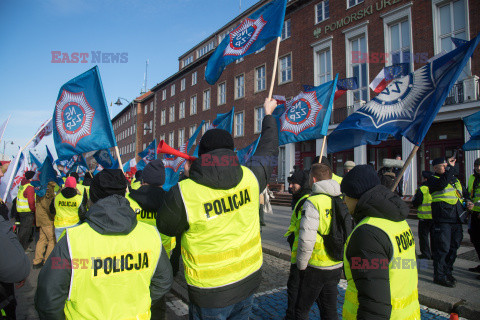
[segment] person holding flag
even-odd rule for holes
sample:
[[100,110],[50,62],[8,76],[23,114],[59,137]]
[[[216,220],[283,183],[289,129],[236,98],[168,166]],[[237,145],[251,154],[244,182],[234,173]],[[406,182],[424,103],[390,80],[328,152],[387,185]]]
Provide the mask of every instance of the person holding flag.
[[[245,166],[241,166],[234,152],[233,138],[227,131],[219,129],[208,130],[202,137],[199,144],[199,158],[193,161],[189,160],[185,163],[184,173],[187,178],[172,187],[157,205],[157,226],[159,231],[169,236],[181,235],[182,253],[190,302],[189,309],[190,319],[202,319],[207,315],[226,319],[234,316],[239,319],[246,319],[250,316],[253,300],[253,295],[260,283],[262,260],[262,252],[258,211],[260,192],[265,189],[278,153],[278,132],[275,119],[271,115],[277,104],[275,100],[267,99],[264,104],[265,114],[262,124],[262,132],[256,153]],[[230,268],[234,265],[239,267]]]

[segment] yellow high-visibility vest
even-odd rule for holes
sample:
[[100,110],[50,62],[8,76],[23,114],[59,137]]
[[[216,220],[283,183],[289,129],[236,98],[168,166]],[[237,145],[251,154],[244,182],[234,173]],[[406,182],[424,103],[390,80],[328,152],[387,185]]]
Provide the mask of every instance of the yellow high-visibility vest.
[[254,174],[247,168],[242,166],[243,176],[239,184],[231,189],[224,190],[208,188],[189,179],[178,182],[186,210],[190,228],[182,236],[182,255],[184,264],[186,281],[189,285],[204,288],[211,288],[224,286],[242,280],[260,269],[262,264],[262,253],[259,218],[259,196],[260,192],[258,182]]
[[473,207],[472,211],[480,212],[480,184],[475,187],[477,188],[473,189],[473,185],[475,178],[476,177],[472,174],[469,178],[468,185],[468,191],[472,200],[474,204],[474,209]]
[[[307,201],[310,201],[316,208],[319,213],[319,224],[318,231],[316,235],[316,240],[312,254],[308,263],[310,265],[320,267],[330,267],[341,263],[341,261],[337,261],[331,258],[328,254],[325,247],[322,235],[326,235],[330,233],[332,216],[332,200],[329,196],[322,194],[317,194],[309,197]],[[292,248],[291,263],[293,264],[297,262],[297,253],[299,237],[299,227],[295,233],[295,240]]]
[[[156,218],[157,212],[153,211],[147,211],[142,209],[140,205],[127,194],[126,197],[130,203],[130,207],[133,209],[136,214],[137,220],[144,222],[155,227],[156,229]],[[162,243],[169,257],[170,257],[171,251],[175,248],[176,244],[176,237],[170,237],[160,233],[161,239],[162,239]]]
[[66,234],[73,267],[69,293],[64,309],[66,319],[151,319],[151,311],[150,284],[161,253],[161,241],[157,229],[147,224],[138,222],[136,227],[127,235],[103,235],[96,232],[86,223],[79,226],[67,229]]
[[60,193],[54,198],[55,213],[54,226],[58,228],[66,227],[74,225],[79,222],[78,210],[83,200],[83,196],[78,194],[71,198],[66,198]]
[[343,179],[343,178],[333,173],[332,175],[332,179],[337,182],[338,182],[339,186],[340,185]]
[[132,190],[136,190],[140,188],[142,184],[141,181],[137,180],[133,180],[135,181],[132,181],[131,186]]
[[[393,256],[388,265],[390,285],[390,292],[392,309],[390,319],[395,320],[417,319],[420,320],[420,307],[418,297],[418,273],[416,261],[414,236],[406,221],[395,222],[385,219],[380,218],[366,217],[356,226],[347,240],[344,255],[344,267],[346,279],[348,284],[346,289],[342,315],[344,319],[357,319],[357,312],[359,304],[358,299],[358,291],[352,276],[352,269],[365,267],[362,261],[353,261],[351,266],[346,256],[350,239],[357,229],[362,225],[368,224],[378,228],[387,234],[392,244],[394,252]],[[369,268],[374,267],[383,268],[382,261],[368,261]]]
[[[444,189],[440,191],[436,191],[431,193],[432,197],[432,202],[445,202],[451,205],[454,205],[463,198],[462,193],[462,187],[460,181],[457,179],[454,185],[453,185],[449,183]],[[437,179],[439,179],[439,177],[435,175],[433,177]]]
[[301,212],[303,207],[303,203],[299,209],[298,207],[300,202],[304,199],[308,198],[311,195],[307,194],[306,194],[299,199],[295,205],[295,206],[292,213],[289,227],[288,227],[287,231],[284,235],[284,237],[288,237],[290,234],[295,232],[296,229],[298,233],[298,231],[301,217]]
[[431,210],[432,197],[429,191],[429,187],[424,185],[419,188],[422,193],[423,197],[423,199],[422,204],[418,207],[418,211],[417,215],[419,219],[432,219],[432,208]]
[[27,188],[27,187],[31,186],[33,187],[29,182],[28,184],[22,185],[19,186],[18,191],[16,203],[16,208],[17,212],[33,212],[30,208],[28,203],[28,199],[24,196],[24,192]]

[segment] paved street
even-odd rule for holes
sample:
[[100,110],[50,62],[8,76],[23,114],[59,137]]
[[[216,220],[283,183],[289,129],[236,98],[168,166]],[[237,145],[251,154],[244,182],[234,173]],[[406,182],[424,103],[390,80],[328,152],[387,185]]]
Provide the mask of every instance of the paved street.
[[[289,266],[289,249],[283,235],[289,223],[290,215],[290,208],[274,206],[274,214],[266,216],[267,226],[263,228],[262,233],[264,252],[263,279],[255,299],[252,319],[283,319],[287,302],[286,288]],[[419,264],[419,290],[421,303],[431,307],[422,306],[422,319],[449,319],[449,314],[437,310],[450,311],[454,304],[460,303],[460,315],[471,315],[463,319],[479,319],[476,313],[480,308],[478,304],[478,298],[480,294],[480,281],[475,279],[476,275],[467,271],[467,268],[478,265],[471,253],[473,246],[463,246],[459,253],[462,258],[457,259],[454,274],[458,280],[457,288],[444,288],[432,283],[432,267],[430,261],[424,261]],[[188,319],[188,313],[186,284],[182,272],[179,272],[171,292],[168,296],[167,301],[168,310],[167,319]],[[18,299],[18,319],[39,319],[33,307],[33,299],[39,270],[32,270],[25,286],[17,291]],[[337,307],[340,315],[346,286],[346,281],[342,280],[339,285],[339,294],[337,302]],[[409,223],[415,236],[417,236],[417,220],[411,219]],[[318,307],[314,306],[311,312],[310,319],[319,319]],[[464,241],[469,239],[466,232]]]

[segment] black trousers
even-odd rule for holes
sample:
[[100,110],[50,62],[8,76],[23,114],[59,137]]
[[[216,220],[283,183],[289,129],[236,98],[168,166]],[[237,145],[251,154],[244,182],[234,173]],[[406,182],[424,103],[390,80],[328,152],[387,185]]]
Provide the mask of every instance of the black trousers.
[[470,239],[476,251],[478,258],[480,258],[480,218],[479,220],[480,213],[478,212],[472,212],[470,227],[468,231],[470,235]]
[[320,319],[336,320],[338,319],[337,310],[337,300],[338,290],[337,288],[343,268],[339,268],[332,270],[323,270],[310,267],[307,267],[305,271],[300,271],[300,285],[295,308],[295,319],[299,320],[304,319],[308,319],[310,310],[314,303],[316,302],[320,311]]
[[297,299],[298,292],[300,284],[300,272],[295,264],[290,264],[290,270],[289,277],[287,283],[287,296],[288,298],[286,314],[285,320],[295,320],[295,306]]
[[435,223],[434,228],[434,256],[433,254],[434,276],[437,279],[444,279],[448,275],[452,275],[453,265],[457,256],[457,251],[461,244],[463,237],[462,225],[459,223]]
[[20,225],[19,230],[17,234],[19,241],[24,249],[25,250],[28,248],[33,231],[34,213],[30,212],[19,212],[18,214],[20,221]]
[[[421,255],[422,255],[429,259],[432,259],[432,255],[434,243],[434,224],[432,219],[420,219],[418,226],[419,242]],[[430,247],[430,246],[432,246],[432,251]]]

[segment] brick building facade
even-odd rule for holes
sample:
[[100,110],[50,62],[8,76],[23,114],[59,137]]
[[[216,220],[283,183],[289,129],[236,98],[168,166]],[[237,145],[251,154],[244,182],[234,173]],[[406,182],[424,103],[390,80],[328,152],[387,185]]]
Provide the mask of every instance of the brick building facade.
[[[480,22],[475,17],[480,16],[480,2],[475,0],[433,0],[429,1],[385,0],[292,0],[288,3],[279,51],[279,61],[273,93],[290,98],[300,93],[303,84],[317,85],[330,80],[338,73],[340,78],[357,76],[360,88],[349,92],[335,102],[330,128],[330,132],[362,103],[374,97],[375,93],[367,87],[384,66],[401,62],[410,64],[410,69],[414,70],[424,65],[430,57],[454,47],[449,37],[471,39],[480,32]],[[235,106],[234,133],[235,148],[241,149],[258,137],[262,116],[261,107],[270,87],[275,49],[275,40],[263,49],[227,66],[215,85],[210,85],[203,79],[208,59],[223,37],[249,15],[269,1],[265,0],[259,2],[179,57],[179,71],[152,88],[150,92],[135,99],[137,114],[136,147],[129,147],[131,135],[119,141],[119,147],[139,152],[155,138],[164,141],[177,149],[203,120],[212,122],[217,113],[229,112]],[[480,52],[478,48],[438,115],[408,173],[407,194],[412,194],[417,184],[417,177],[422,170],[431,169],[430,160],[459,148],[468,138],[461,118],[480,110],[478,79],[476,74],[480,73]],[[336,174],[343,175],[343,162],[353,160],[357,163],[371,163],[379,170],[384,158],[391,158],[398,154],[405,160],[413,147],[407,140],[400,141],[391,139],[376,146],[364,146],[329,156]],[[283,183],[295,164],[309,168],[315,156],[320,153],[321,139],[280,146],[278,168],[271,180]],[[470,174],[474,159],[480,156],[478,152],[459,152],[461,176]],[[126,120],[115,128],[116,135],[127,130],[130,123]],[[129,114],[128,106],[113,119],[114,125]],[[126,159],[132,158],[133,153],[124,153]],[[151,130],[142,130],[146,124]]]

